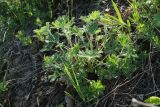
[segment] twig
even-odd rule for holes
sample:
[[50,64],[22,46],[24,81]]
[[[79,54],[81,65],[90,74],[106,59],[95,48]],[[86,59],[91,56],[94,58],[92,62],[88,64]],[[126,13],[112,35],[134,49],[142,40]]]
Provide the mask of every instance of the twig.
[[151,104],[146,103],[136,100],[138,99],[132,98],[132,106],[135,107],[139,106],[148,107],[158,107]]
[[5,40],[6,34],[8,30],[9,29],[7,29],[4,34],[3,39],[3,43]]
[[98,102],[93,103],[93,106],[95,103],[95,107],[98,107],[100,103],[104,103],[104,106],[106,106],[107,101],[106,103],[108,97],[111,97],[109,96],[114,95],[112,94],[116,92],[118,88],[120,88],[129,83],[135,79],[140,75],[142,75],[142,73],[141,73],[139,74],[138,74],[131,79],[126,81],[127,82],[124,82],[118,85],[107,94],[105,95],[101,98],[100,98]]

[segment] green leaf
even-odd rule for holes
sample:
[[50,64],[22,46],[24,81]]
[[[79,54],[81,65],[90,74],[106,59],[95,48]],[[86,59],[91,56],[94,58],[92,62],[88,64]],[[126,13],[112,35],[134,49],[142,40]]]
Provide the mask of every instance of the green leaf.
[[82,58],[85,58],[89,60],[96,58],[102,57],[101,56],[102,51],[94,50],[87,50],[85,51],[79,51],[78,56]]
[[52,66],[54,61],[54,57],[52,56],[45,56],[44,59],[44,66],[47,68]]
[[73,17],[70,21],[68,16],[60,16],[62,17],[58,17],[58,19],[56,21],[52,22],[53,27],[58,29],[67,27],[67,28],[71,26],[73,23],[74,18]]
[[45,41],[45,45],[44,43],[42,50],[41,48],[42,53],[44,51],[48,51],[53,50],[53,45],[60,43],[59,42],[59,38],[56,34],[52,35],[51,32],[47,37],[46,35]]
[[44,44],[42,49],[40,50],[41,52],[53,50],[53,43],[51,42],[46,43]]
[[39,29],[34,30],[35,34],[36,32],[36,37],[43,42],[45,41],[46,35],[47,37],[50,33],[49,27],[49,23],[47,21],[46,26],[44,26]]
[[125,35],[127,34],[120,33],[117,37],[117,41],[124,47],[130,46],[129,45],[131,41],[130,40],[130,39],[129,35]]
[[84,30],[81,28],[76,27],[78,26],[73,26],[72,29],[72,33],[81,38],[83,37]]
[[74,44],[74,46],[69,49],[66,55],[67,55],[67,58],[71,59],[72,58],[76,56],[77,56],[78,52],[79,52],[80,48],[79,44]]
[[110,25],[108,26],[118,25],[116,24],[121,25],[127,26],[125,25],[127,24],[118,18],[107,13],[106,13],[103,15],[105,16],[100,18],[100,22],[104,25]]
[[119,21],[119,22],[124,23],[123,19],[122,18],[121,14],[115,2],[112,0],[112,3],[118,17]]
[[48,78],[50,81],[51,82],[55,81],[57,78],[57,77],[56,73],[52,73],[54,74],[48,76]]
[[90,80],[90,84],[89,88],[91,92],[89,92],[93,95],[91,96],[97,98],[98,96],[102,95],[105,88],[105,87],[100,80],[94,81],[96,80],[92,80],[91,82]]
[[21,41],[24,46],[31,44],[32,42],[31,38],[29,36],[25,36],[22,31],[19,31],[17,35],[17,38]]
[[90,85],[92,89],[96,91],[100,91],[104,90],[105,86],[104,87],[100,80],[96,81],[92,80],[91,82],[90,80]]
[[160,105],[160,98],[156,96],[152,96],[145,100],[146,103],[148,103],[156,105]]
[[93,11],[92,13],[87,16],[81,16],[81,17],[80,20],[81,18],[84,22],[88,23],[97,19],[100,17],[100,12],[98,11]]
[[8,82],[6,81],[2,81],[4,82],[0,82],[0,92],[3,92],[8,90],[7,85],[8,87]]
[[42,24],[42,22],[40,18],[38,16],[35,21],[36,25],[41,26]]
[[70,72],[68,67],[65,65],[65,72],[69,79],[71,83],[75,89],[78,93],[79,95],[83,100],[84,102],[85,99],[80,86],[79,82],[75,73],[72,69],[71,71],[73,72]]
[[93,35],[99,33],[101,31],[99,27],[98,29],[98,23],[96,22],[91,22],[93,23],[88,23],[86,27],[86,32],[87,32]]
[[100,16],[100,12],[98,11],[93,11],[89,16],[89,17],[91,20],[95,20],[99,18]]
[[107,13],[104,14],[105,17],[110,17],[108,19],[106,18],[101,18],[104,20],[105,19],[107,23],[112,20],[109,19],[111,19],[117,21],[119,21],[116,17],[111,15]]
[[160,13],[158,13],[154,15],[154,17],[153,22],[156,27],[160,27]]
[[109,66],[119,67],[117,66],[119,66],[120,58],[114,54],[110,55],[107,59],[107,62]]

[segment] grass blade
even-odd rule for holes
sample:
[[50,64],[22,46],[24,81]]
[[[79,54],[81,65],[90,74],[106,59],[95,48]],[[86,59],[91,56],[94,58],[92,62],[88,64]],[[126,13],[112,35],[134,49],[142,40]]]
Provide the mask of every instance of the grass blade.
[[[65,66],[65,72],[67,75],[71,83],[75,89],[78,93],[81,99],[82,98],[83,101],[85,100],[83,93],[82,93],[77,77],[76,76],[75,72],[72,70],[73,75],[72,76],[68,69],[67,66]],[[73,77],[72,77],[73,76]]]
[[121,14],[115,2],[112,0],[112,3],[117,15],[120,22],[123,23],[125,22],[123,20]]

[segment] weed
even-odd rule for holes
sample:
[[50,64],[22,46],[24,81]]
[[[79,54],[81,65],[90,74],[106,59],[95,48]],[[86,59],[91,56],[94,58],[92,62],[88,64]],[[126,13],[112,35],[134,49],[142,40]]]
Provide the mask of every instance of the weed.
[[[40,28],[35,30],[36,36],[40,40],[44,42],[45,50],[51,50],[53,49],[57,52],[51,56],[46,56],[44,59],[45,69],[52,69],[54,73],[51,77],[55,78],[63,75],[67,76],[71,83],[78,93],[80,97],[84,102],[84,100],[91,101],[97,98],[102,94],[105,88],[101,82],[105,78],[111,79],[121,75],[129,76],[132,70],[133,72],[136,68],[136,57],[137,59],[136,49],[132,40],[132,33],[124,33],[125,29],[130,31],[130,21],[124,22],[116,4],[112,1],[115,10],[117,14],[117,18],[108,14],[103,15],[98,11],[93,12],[87,16],[82,16],[80,19],[85,22],[85,26],[81,27],[74,25],[74,18],[69,19],[67,16],[62,16],[50,24],[50,22]],[[98,80],[89,80],[87,77],[87,73],[94,73],[98,76]],[[101,24],[105,30],[102,30],[102,27],[99,27]],[[107,68],[104,68],[104,65],[107,65]],[[104,34],[100,34],[101,32],[105,32]],[[47,49],[46,46],[50,46]]]
[[160,105],[160,98],[156,96],[152,96],[145,100],[146,103],[148,103],[156,105]]
[[3,92],[8,90],[7,85],[8,87],[8,82],[6,81],[4,81],[0,83],[0,92]]

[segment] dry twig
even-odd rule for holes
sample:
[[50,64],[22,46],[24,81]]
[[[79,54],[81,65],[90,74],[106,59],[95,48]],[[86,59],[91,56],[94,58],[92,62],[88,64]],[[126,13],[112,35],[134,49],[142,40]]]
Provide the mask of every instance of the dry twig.
[[136,100],[138,99],[132,98],[132,106],[135,107],[143,106],[144,107],[158,107],[151,104],[146,103]]

